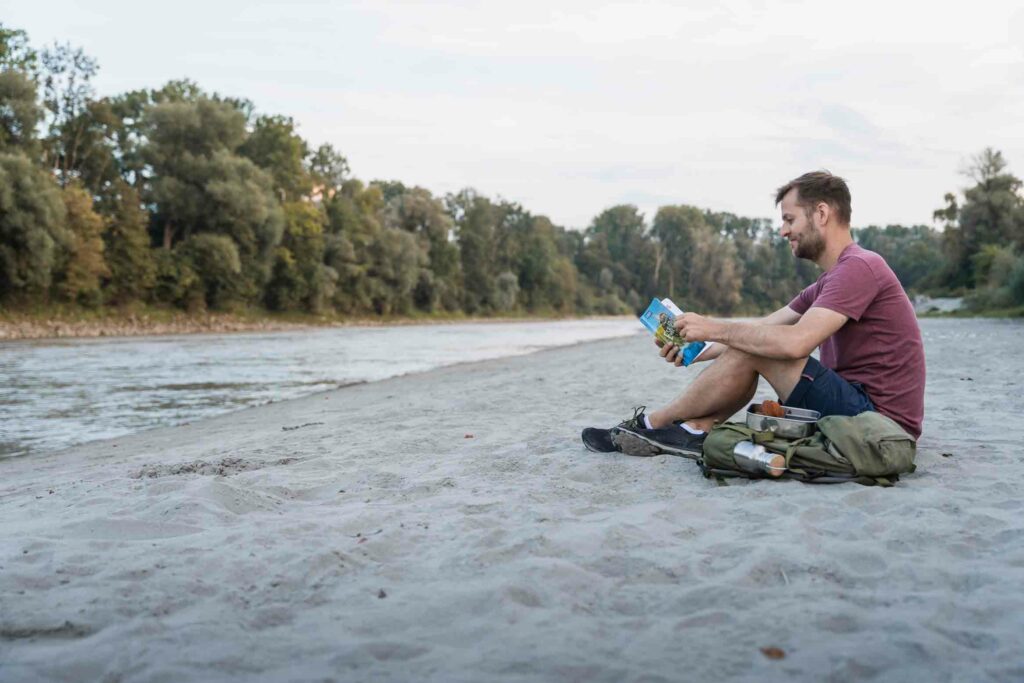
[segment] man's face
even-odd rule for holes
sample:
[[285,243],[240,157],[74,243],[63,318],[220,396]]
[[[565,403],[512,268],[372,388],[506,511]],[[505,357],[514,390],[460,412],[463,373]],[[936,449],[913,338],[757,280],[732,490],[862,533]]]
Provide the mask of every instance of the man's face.
[[795,187],[787,193],[780,204],[782,218],[781,235],[789,240],[792,252],[796,257],[816,261],[824,251],[825,247],[824,235],[814,221],[813,212],[798,204],[798,191]]

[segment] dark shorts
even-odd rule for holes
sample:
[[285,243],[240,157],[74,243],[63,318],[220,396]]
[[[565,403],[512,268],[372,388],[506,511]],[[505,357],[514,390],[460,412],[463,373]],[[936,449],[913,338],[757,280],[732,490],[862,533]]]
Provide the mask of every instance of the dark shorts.
[[815,358],[809,357],[803,370],[799,381],[783,404],[790,407],[810,409],[820,412],[823,417],[829,415],[855,415],[876,409],[861,384],[848,381],[831,369],[824,366]]

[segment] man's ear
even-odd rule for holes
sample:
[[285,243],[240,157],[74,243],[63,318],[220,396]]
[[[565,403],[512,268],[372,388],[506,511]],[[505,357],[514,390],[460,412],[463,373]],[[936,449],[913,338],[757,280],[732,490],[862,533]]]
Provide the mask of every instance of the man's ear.
[[819,220],[819,224],[822,228],[826,225],[831,215],[831,206],[826,202],[819,202],[815,207],[814,215]]

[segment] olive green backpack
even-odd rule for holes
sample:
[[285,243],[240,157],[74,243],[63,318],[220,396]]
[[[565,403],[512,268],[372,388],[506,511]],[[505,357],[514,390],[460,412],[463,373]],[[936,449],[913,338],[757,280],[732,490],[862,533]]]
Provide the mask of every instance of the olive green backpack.
[[738,468],[732,451],[740,441],[750,441],[785,457],[786,469],[780,478],[795,479],[810,483],[837,483],[854,482],[866,485],[891,486],[904,473],[913,472],[916,443],[897,423],[876,411],[868,411],[855,416],[827,416],[818,420],[818,430],[810,436],[794,440],[782,438],[770,431],[758,432],[742,423],[727,422],[714,427],[705,439],[702,457],[697,460],[705,476],[715,478],[722,484],[725,477],[762,478]]

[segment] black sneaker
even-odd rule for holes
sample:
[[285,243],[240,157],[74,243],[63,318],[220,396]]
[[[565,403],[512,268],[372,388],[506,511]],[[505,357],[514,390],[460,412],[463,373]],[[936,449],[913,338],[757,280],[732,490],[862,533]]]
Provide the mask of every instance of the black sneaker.
[[616,428],[608,429],[589,427],[584,429],[581,435],[583,443],[588,450],[595,452],[615,452],[620,450],[613,441],[612,434],[613,430],[620,427],[627,427],[638,429],[645,427],[644,416],[645,407],[641,406],[634,409],[633,417],[619,424]]
[[677,423],[668,428],[656,429],[645,429],[643,425],[637,426],[624,423],[611,430],[611,442],[623,453],[636,456],[651,456],[664,453],[697,459],[701,456],[703,443],[707,434],[692,434]]
[[583,429],[581,437],[584,445],[589,450],[593,452],[616,452],[618,449],[611,439],[611,430],[591,427]]

